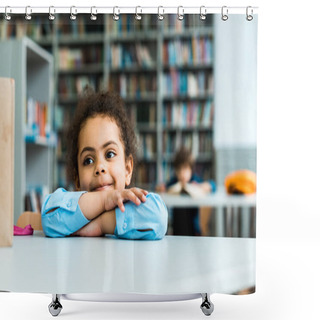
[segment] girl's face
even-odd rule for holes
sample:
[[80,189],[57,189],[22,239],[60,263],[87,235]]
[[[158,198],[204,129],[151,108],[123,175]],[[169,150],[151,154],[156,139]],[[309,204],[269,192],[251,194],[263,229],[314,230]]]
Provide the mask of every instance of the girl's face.
[[124,147],[120,137],[120,131],[117,125],[113,120],[106,116],[99,115],[95,117],[87,119],[79,134],[78,163],[79,181],[76,182],[78,190],[93,191],[97,191],[107,189],[112,189],[119,190],[123,189],[130,184],[133,167],[133,160],[131,156],[126,162]]
[[188,165],[183,165],[183,166],[176,170],[176,174],[178,181],[180,181],[183,185],[187,184],[190,180],[192,176],[192,170],[190,166]]

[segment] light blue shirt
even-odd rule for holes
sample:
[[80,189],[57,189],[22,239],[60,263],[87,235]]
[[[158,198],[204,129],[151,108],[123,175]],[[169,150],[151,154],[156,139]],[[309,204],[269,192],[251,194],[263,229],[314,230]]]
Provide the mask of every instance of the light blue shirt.
[[[118,207],[115,208],[116,216],[116,220],[115,237],[126,239],[134,239],[157,240],[162,239],[166,233],[168,221],[168,211],[163,201],[159,195],[154,193],[148,193],[146,202],[143,202],[138,206],[129,201],[124,204],[126,212],[122,212]],[[47,196],[42,206],[41,215],[43,231],[48,237],[64,237],[72,234],[77,231],[90,222],[83,214],[78,204],[79,197],[87,191],[73,192],[69,192],[62,188],[59,188],[53,193]]]

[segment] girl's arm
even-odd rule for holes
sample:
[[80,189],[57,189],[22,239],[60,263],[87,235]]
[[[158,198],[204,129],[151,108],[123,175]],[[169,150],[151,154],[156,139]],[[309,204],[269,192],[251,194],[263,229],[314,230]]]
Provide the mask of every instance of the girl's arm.
[[[108,191],[106,190],[94,192],[69,192],[61,188],[59,188],[53,193],[47,196],[42,206],[41,215],[42,224],[44,232],[47,236],[54,237],[64,237],[73,234],[88,224],[103,213],[112,210],[118,205],[120,210],[124,213],[124,202],[129,200],[132,201],[136,206],[145,201],[145,196],[148,192],[138,188],[127,189],[120,191]],[[100,221],[99,218],[95,223]]]
[[91,220],[95,218],[105,211],[109,211],[113,209],[118,206],[123,213],[125,211],[124,202],[131,201],[137,205],[140,205],[141,203],[146,201],[146,196],[148,193],[147,191],[139,188],[132,188],[130,189],[124,189],[120,191],[116,190],[106,190],[84,193],[79,199],[79,205],[82,212],[85,217],[89,220]]

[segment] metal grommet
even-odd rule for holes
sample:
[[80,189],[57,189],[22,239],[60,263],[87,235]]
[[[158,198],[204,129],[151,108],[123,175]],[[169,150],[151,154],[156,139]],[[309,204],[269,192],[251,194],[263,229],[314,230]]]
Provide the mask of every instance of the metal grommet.
[[[96,21],[97,19],[97,10],[95,6],[93,6],[92,5],[90,14],[90,18],[92,21]],[[93,11],[95,8],[95,12]]]
[[221,18],[223,21],[227,21],[228,19],[228,10],[227,6],[223,6],[221,10]]
[[[119,18],[120,11],[118,7],[116,5],[113,9],[113,19],[114,21],[118,21],[120,17]],[[117,9],[117,13],[116,11]]]
[[205,7],[206,6],[201,6],[200,9],[200,18],[201,20],[205,20],[206,18],[207,11]]
[[77,10],[75,6],[72,6],[70,9],[70,20],[74,20],[72,21],[76,20]]
[[5,9],[5,19],[8,21],[12,20],[11,19],[11,15],[9,13],[13,12],[12,11],[10,8],[10,6],[6,6]]
[[[253,19],[253,10],[251,6],[248,6],[246,9],[246,20],[248,21],[252,21]],[[249,15],[249,10],[251,10],[251,12]]]
[[30,6],[27,6],[25,10],[25,20],[31,21],[30,20],[32,19],[31,14],[32,14],[32,10]]
[[[139,21],[140,21],[142,17],[141,16],[142,12],[142,8],[139,6],[138,5],[135,9],[135,19]],[[139,12],[138,14],[138,10],[139,8]]]
[[[158,9],[158,20],[162,21],[164,18],[164,10],[163,6],[159,6]],[[160,14],[160,8],[162,12]]]
[[177,12],[177,17],[179,21],[180,19],[180,21],[184,19],[184,10],[183,6],[179,6]]
[[49,15],[48,19],[52,21],[55,19],[55,15],[54,17],[55,11],[54,6],[50,6],[49,9]]

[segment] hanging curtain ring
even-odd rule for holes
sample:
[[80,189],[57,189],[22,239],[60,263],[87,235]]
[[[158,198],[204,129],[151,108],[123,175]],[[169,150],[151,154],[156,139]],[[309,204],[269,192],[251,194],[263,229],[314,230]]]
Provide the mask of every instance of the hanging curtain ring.
[[[163,6],[159,6],[158,9],[158,20],[162,21],[164,18],[164,10]],[[160,8],[162,12],[160,14]]]
[[[141,18],[142,10],[141,6],[137,6],[135,9],[135,19],[139,21],[140,21],[142,17]],[[139,12],[138,14],[138,10],[139,8]]]
[[[246,20],[248,21],[252,21],[253,19],[253,10],[251,6],[248,6],[246,9]],[[249,11],[250,9],[250,13],[249,15]]]
[[54,6],[50,6],[49,9],[49,15],[48,19],[52,21],[55,19],[55,14],[54,16],[55,12]]
[[32,10],[30,6],[27,6],[25,10],[25,20],[26,20],[30,21],[32,18],[31,16]]
[[[92,6],[91,9],[90,18],[92,21],[96,21],[97,19],[97,10],[95,6]],[[93,11],[94,9],[95,11],[95,12]]]
[[77,10],[75,6],[72,6],[70,9],[70,19],[74,21],[75,19],[76,21]]
[[223,6],[221,10],[221,18],[223,21],[227,21],[228,19],[228,10],[227,6]]
[[5,9],[5,19],[8,21],[12,20],[11,19],[11,15],[9,14],[13,11],[10,9],[10,6],[6,6]]
[[[119,9],[116,5],[113,9],[113,19],[114,21],[118,21],[119,19],[120,10]],[[116,11],[117,9],[117,13]]]
[[184,18],[184,10],[183,6],[179,6],[177,12],[177,16],[178,20],[182,21]]
[[205,20],[206,18],[207,11],[205,7],[206,6],[201,6],[200,9],[200,18],[201,20]]

